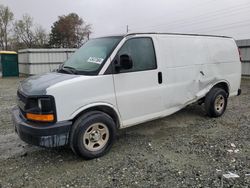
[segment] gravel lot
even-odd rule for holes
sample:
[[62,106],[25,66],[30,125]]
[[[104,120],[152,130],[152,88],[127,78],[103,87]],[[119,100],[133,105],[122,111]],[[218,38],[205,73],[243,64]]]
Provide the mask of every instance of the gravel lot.
[[[241,96],[230,98],[226,113],[221,118],[213,119],[206,117],[202,106],[196,105],[189,106],[177,113],[168,117],[119,131],[117,140],[109,153],[103,157],[95,160],[86,161],[74,155],[69,148],[45,149],[28,145],[21,141],[14,132],[11,121],[10,110],[15,104],[15,98],[17,86],[20,80],[15,78],[10,78],[6,79],[0,79],[0,187],[98,187],[218,187],[250,187],[250,79],[242,79],[242,86],[243,92]],[[239,177],[227,179],[222,175],[231,172],[239,175]]]

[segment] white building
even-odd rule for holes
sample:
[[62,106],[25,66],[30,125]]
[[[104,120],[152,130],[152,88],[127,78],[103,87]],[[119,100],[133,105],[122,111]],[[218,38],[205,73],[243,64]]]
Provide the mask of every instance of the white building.
[[237,44],[239,48],[241,54],[242,64],[242,75],[245,75],[250,76],[250,39],[245,39],[247,40],[240,40],[236,41]]
[[32,75],[44,73],[53,71],[53,70],[58,68],[58,66],[66,61],[76,50],[77,49],[24,49],[18,51],[19,71],[22,74],[28,75]]

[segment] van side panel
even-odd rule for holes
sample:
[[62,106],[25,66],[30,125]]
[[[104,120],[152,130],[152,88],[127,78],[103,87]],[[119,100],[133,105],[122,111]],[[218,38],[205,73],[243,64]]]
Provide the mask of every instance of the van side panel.
[[165,102],[165,108],[168,109],[177,107],[180,108],[184,107],[187,103],[196,99],[196,95],[200,90],[200,81],[202,78],[201,68],[203,64],[209,63],[209,54],[206,52],[208,51],[204,41],[204,37],[184,36],[163,36],[159,35],[157,41],[157,56],[159,63],[161,63],[163,75],[164,82],[163,82],[165,89],[163,94]]
[[[161,85],[161,97],[163,101],[164,108],[162,112],[147,115],[142,121],[138,119],[128,120],[124,122],[123,127],[131,126],[140,123],[169,115],[181,109],[187,105],[197,101],[205,96],[216,83],[225,82],[229,87],[230,96],[236,95],[237,91],[240,87],[241,71],[241,65],[238,52],[237,47],[233,39],[228,38],[201,36],[175,35],[151,35],[154,43],[159,72],[160,70],[162,72],[163,82]],[[143,106],[146,108],[150,108],[150,106]]]
[[214,85],[220,82],[224,82],[228,84],[230,93],[230,96],[237,94],[237,90],[240,88],[241,68],[237,47],[233,39],[229,38],[210,37],[198,36],[177,36],[159,35],[156,39],[156,44],[157,58],[162,68],[164,84],[165,89],[163,93],[165,102],[165,108],[170,109],[174,108],[179,109],[205,96]]
[[[161,35],[157,37],[158,39],[158,53],[159,57],[164,64],[165,68],[173,68],[184,67],[209,63],[209,55],[207,47],[205,43],[206,38],[202,37],[186,36],[169,36],[171,35],[161,36]],[[167,62],[165,61],[168,60]]]
[[229,84],[229,91],[230,96],[236,95],[239,88],[240,88],[241,76],[241,63],[239,59],[239,56],[238,49],[234,40],[229,38],[218,38],[208,37],[210,38],[206,38],[206,43],[208,47],[210,56],[210,60],[208,64],[204,64],[202,68],[205,74],[203,78],[204,83],[205,82],[211,82],[214,80],[226,80]]

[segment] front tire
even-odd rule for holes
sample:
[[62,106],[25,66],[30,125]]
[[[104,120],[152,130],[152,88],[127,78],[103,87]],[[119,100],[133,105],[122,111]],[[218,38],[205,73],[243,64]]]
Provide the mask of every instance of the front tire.
[[89,112],[79,117],[75,122],[71,131],[70,140],[70,145],[72,150],[78,155],[86,159],[90,159],[97,158],[102,156],[109,151],[115,139],[116,131],[116,126],[112,118],[108,115],[102,112],[98,111],[92,111],[94,112]]
[[227,95],[226,91],[220,88],[212,88],[207,95],[205,99],[205,109],[208,115],[208,116],[213,117],[217,117],[221,116],[225,112],[227,105],[228,93]]

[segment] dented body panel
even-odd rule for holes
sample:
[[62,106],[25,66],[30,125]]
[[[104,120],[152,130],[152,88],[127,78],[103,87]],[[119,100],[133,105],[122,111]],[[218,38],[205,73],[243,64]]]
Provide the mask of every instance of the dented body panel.
[[237,47],[233,39],[229,38],[208,37],[200,36],[182,36],[160,35],[155,38],[155,43],[158,63],[161,64],[164,77],[164,83],[165,91],[164,93],[165,107],[169,108],[178,106],[182,107],[205,96],[213,86],[218,83],[223,82],[227,84],[229,88],[229,96],[236,95],[240,86],[241,72],[241,65],[238,52]]

